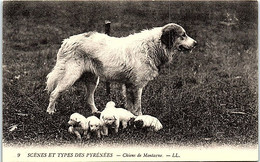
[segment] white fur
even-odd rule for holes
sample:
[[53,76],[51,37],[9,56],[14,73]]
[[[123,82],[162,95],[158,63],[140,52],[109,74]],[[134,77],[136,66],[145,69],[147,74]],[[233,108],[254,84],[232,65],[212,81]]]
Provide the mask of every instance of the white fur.
[[127,109],[119,108],[114,107],[115,103],[113,101],[109,101],[111,102],[108,102],[105,109],[101,112],[100,119],[103,126],[103,135],[108,135],[108,126],[112,126],[116,134],[118,131],[118,129],[120,125],[121,122],[124,130],[127,126],[128,121],[132,118],[136,118],[135,117],[131,112],[126,110]]
[[87,102],[93,113],[98,111],[95,105],[94,100],[94,93],[100,78],[103,80],[112,81],[124,84],[125,108],[136,115],[142,115],[141,104],[141,100],[142,90],[150,80],[153,80],[158,74],[160,67],[166,63],[170,62],[174,53],[178,50],[185,49],[191,49],[196,45],[196,41],[186,35],[185,31],[181,26],[171,23],[162,27],[158,27],[121,38],[111,37],[105,34],[94,32],[85,33],[72,36],[69,38],[64,40],[58,52],[56,65],[47,77],[47,85],[46,89],[51,93],[47,110],[48,113],[53,114],[55,111],[55,102],[62,92],[66,90],[74,84],[83,74],[87,74],[85,81],[87,88]]
[[[100,119],[99,119],[95,116],[91,116],[86,118],[82,115],[78,113],[73,113],[70,117],[70,121],[69,119],[68,124],[72,126],[73,127],[69,127],[68,131],[77,135],[78,139],[81,139],[80,134],[79,136],[78,130],[82,129],[84,133],[87,137],[88,140],[90,137],[90,132],[95,132],[98,138],[100,138],[101,137],[100,132],[100,130],[102,126]],[[74,125],[79,122],[80,128],[73,128]]]
[[153,129],[154,131],[158,131],[163,128],[163,127],[161,123],[157,118],[150,115],[140,115],[142,116],[137,116],[134,121],[139,121],[139,120],[143,121],[143,127],[149,127]]

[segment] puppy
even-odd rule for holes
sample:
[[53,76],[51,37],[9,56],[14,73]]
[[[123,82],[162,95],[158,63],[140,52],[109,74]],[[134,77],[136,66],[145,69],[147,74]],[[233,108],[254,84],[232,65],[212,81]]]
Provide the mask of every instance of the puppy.
[[86,119],[87,125],[87,129],[84,133],[84,135],[87,135],[87,139],[90,139],[91,135],[91,134],[95,134],[98,138],[101,138],[101,131],[102,125],[100,119],[95,116],[91,116]]
[[84,116],[78,113],[73,113],[70,117],[69,122],[68,120],[68,124],[71,126],[68,128],[68,132],[72,134],[75,134],[76,135],[78,140],[79,140],[83,139],[81,138],[81,134],[85,133],[84,132],[85,123],[86,119]]
[[121,122],[122,125],[124,130],[127,126],[128,122],[131,118],[135,118],[135,117],[131,112],[126,110],[126,109],[121,108],[117,108],[115,107],[115,103],[112,101],[111,101],[107,103],[105,108],[101,113],[100,119],[103,126],[103,135],[107,136],[108,134],[108,128],[110,128],[114,129],[114,132],[117,133],[118,133],[118,130]]
[[137,116],[134,120],[134,127],[138,129],[144,128],[148,128],[149,130],[157,132],[158,131],[163,128],[163,127],[160,121],[155,117],[148,115],[139,115],[141,116]]
[[101,129],[101,121],[95,116],[91,116],[87,118],[86,118],[82,115],[78,113],[73,113],[75,114],[72,114],[68,123],[68,124],[72,126],[70,126],[68,131],[71,133],[72,133],[76,134],[77,138],[81,140],[80,132],[83,131],[83,135],[86,135],[88,140],[89,138],[90,140],[91,134],[95,134],[99,138],[101,138],[100,127]]

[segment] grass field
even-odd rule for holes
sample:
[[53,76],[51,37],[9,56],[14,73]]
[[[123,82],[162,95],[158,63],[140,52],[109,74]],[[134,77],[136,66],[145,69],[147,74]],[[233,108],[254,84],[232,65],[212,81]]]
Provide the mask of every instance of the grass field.
[[[197,40],[199,45],[192,53],[188,54],[181,53],[174,56],[173,62],[163,68],[159,77],[152,81],[145,87],[142,100],[143,113],[155,116],[163,123],[164,129],[157,133],[148,133],[131,130],[126,130],[115,136],[106,137],[99,141],[95,140],[83,141],[84,144],[94,145],[98,143],[141,144],[151,143],[156,144],[210,144],[214,143],[223,144],[256,144],[258,140],[258,117],[257,94],[258,81],[257,74],[258,47],[257,42],[257,2],[168,2],[4,2],[3,35],[3,139],[5,144],[38,144],[57,145],[74,143],[76,138],[68,133],[66,124],[72,112],[78,112],[84,115],[90,115],[90,110],[86,105],[84,98],[84,92],[80,84],[73,87],[58,100],[57,111],[53,116],[48,115],[46,111],[49,96],[45,90],[46,76],[55,65],[56,55],[63,39],[75,34],[94,30],[104,32],[104,20],[111,20],[111,35],[120,37],[157,26],[162,26],[170,22],[178,23],[185,28],[189,36]],[[123,104],[118,85],[112,83],[112,96],[107,96],[105,92],[105,85],[101,82],[96,92],[95,103],[101,111],[109,100],[113,100],[119,105]]]

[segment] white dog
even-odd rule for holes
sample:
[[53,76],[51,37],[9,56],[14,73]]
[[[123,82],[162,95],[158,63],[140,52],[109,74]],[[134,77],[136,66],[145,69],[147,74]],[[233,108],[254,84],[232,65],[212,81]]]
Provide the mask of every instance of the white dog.
[[143,128],[147,128],[152,131],[158,131],[163,128],[162,124],[161,123],[157,118],[150,115],[140,115],[142,116],[137,116],[134,121],[134,127],[139,128],[137,129]]
[[125,108],[136,115],[142,115],[141,102],[142,91],[149,81],[153,80],[159,73],[160,68],[166,63],[171,62],[173,55],[179,51],[192,49],[196,46],[197,42],[186,34],[186,31],[179,25],[171,23],[164,26],[142,31],[142,32],[120,38],[112,37],[105,34],[94,32],[90,32],[72,36],[69,38],[64,40],[58,52],[56,65],[47,77],[47,84],[46,88],[50,94],[49,104],[47,110],[48,113],[53,114],[55,111],[55,103],[58,97],[71,86],[80,78],[84,79],[87,87],[87,98],[86,100],[93,113],[98,111],[95,105],[94,100],[94,93],[100,79],[108,81],[114,81],[124,85]]
[[101,138],[101,133],[100,135],[101,127],[101,123],[100,119],[99,119],[95,116],[91,116],[86,118],[82,115],[78,113],[74,113],[70,116],[70,120],[68,122],[69,126],[70,124],[71,126],[68,131],[71,133],[77,134],[76,135],[78,139],[81,139],[80,133],[78,133],[82,130],[84,135],[86,135],[88,140],[93,132],[94,133],[95,133],[98,138]]
[[108,127],[113,128],[115,132],[116,133],[117,133],[121,122],[122,125],[124,130],[127,126],[128,122],[131,118],[135,118],[135,117],[131,112],[126,110],[122,108],[117,108],[115,107],[115,103],[112,101],[111,101],[107,103],[105,109],[101,112],[100,119],[102,123],[103,127],[103,135],[108,135]]

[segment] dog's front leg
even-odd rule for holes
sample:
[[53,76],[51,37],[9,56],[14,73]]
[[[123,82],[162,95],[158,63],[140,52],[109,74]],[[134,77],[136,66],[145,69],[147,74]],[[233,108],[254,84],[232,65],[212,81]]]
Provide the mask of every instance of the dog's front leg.
[[81,140],[80,141],[82,140],[80,133],[78,131],[74,131],[75,135],[77,136],[77,140]]
[[118,133],[119,128],[120,124],[120,123],[119,119],[116,119],[115,124],[115,130],[114,128],[116,134],[117,133]]
[[87,99],[87,103],[88,105],[91,109],[92,113],[98,112],[98,110],[95,105],[94,98],[94,93],[99,83],[99,77],[98,77],[93,74],[89,74],[85,76],[86,82],[86,91],[85,95]]
[[104,125],[101,133],[102,133],[103,136],[108,136],[108,127]]
[[123,130],[124,129],[127,127],[127,121],[122,121]]
[[114,129],[115,134],[117,134],[119,130],[119,127],[116,126]]
[[101,135],[100,130],[97,130],[96,134],[97,132],[97,137],[100,138],[101,138]]
[[134,114],[136,115],[138,115],[134,113],[134,97],[133,90],[133,86],[131,86],[127,84],[126,84],[122,86],[122,90],[123,96],[125,100],[125,108]]
[[83,133],[83,136],[86,136],[87,139],[90,139],[90,130],[89,129],[85,129]]
[[87,133],[86,138],[89,139],[90,139],[90,133]]
[[135,90],[134,93],[134,99],[135,97],[134,102],[134,114],[138,115],[142,115],[141,100],[142,92],[142,88],[139,88]]
[[141,104],[141,98],[142,92],[142,88],[134,87],[133,89],[133,86],[127,86],[126,84],[125,91],[125,103],[126,103],[125,107],[135,115],[142,115]]

